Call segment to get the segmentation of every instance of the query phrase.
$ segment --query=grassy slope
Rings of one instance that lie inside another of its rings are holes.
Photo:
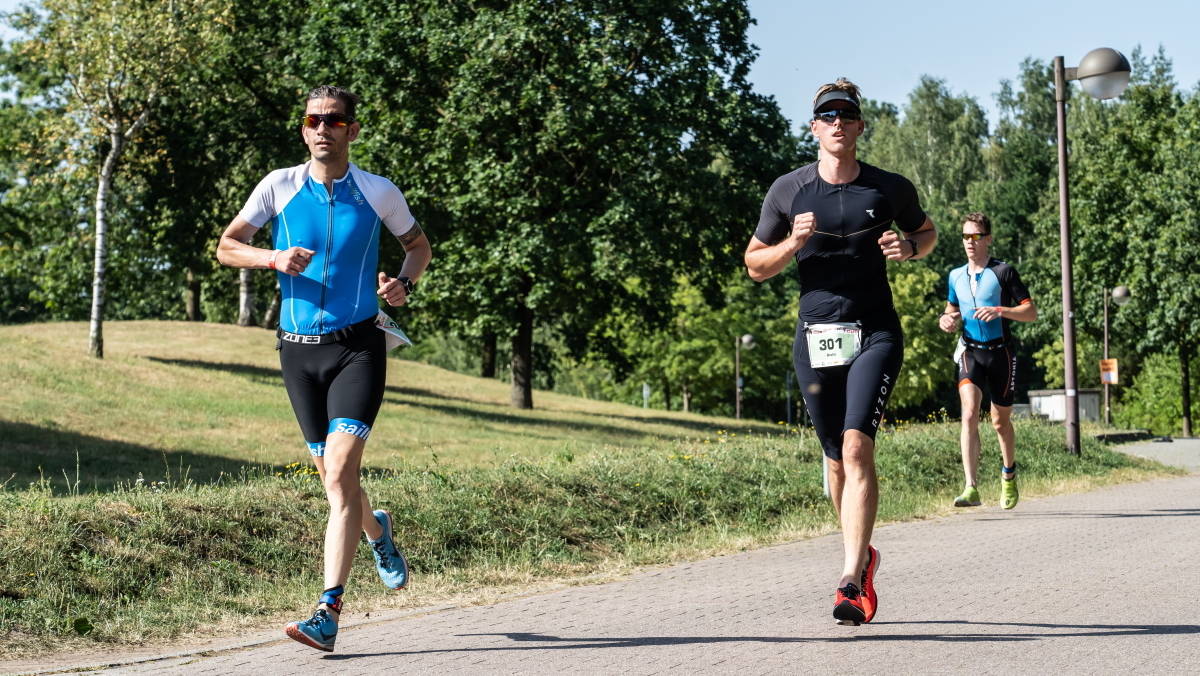
[[[76,455],[81,490],[106,489],[117,483],[133,481],[141,471],[148,482],[184,472],[201,483],[247,464],[281,467],[308,457],[280,379],[273,337],[266,330],[179,322],[109,322],[105,324],[106,358],[98,361],[87,357],[87,326],[79,322],[0,327],[0,472],[17,487],[44,476],[61,489],[76,478]],[[415,362],[393,359],[389,365],[388,388],[364,462],[374,468],[395,468],[407,462],[422,464],[434,458],[450,466],[494,465],[511,456],[583,455],[610,446],[655,446],[665,440],[710,435],[722,426],[762,432],[772,428],[765,424],[644,409],[535,391],[535,410],[523,411],[509,407],[509,385],[498,381],[465,376]]]

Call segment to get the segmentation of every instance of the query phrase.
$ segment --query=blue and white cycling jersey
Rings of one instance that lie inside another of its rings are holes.
[[[310,176],[310,162],[302,165],[270,172],[255,189],[238,216],[257,228],[273,220],[273,244],[278,251],[297,246],[316,251],[307,267],[298,277],[278,272],[282,295],[280,326],[284,331],[306,335],[318,335],[333,332],[374,316],[378,310],[376,287],[381,224],[396,237],[408,232],[416,223],[400,190],[386,178],[368,173],[351,164],[346,175],[333,183],[332,196],[323,184]]]
[[[984,268],[978,273],[969,273],[969,263],[953,270],[949,274],[948,302],[961,311],[963,338],[973,343],[987,346],[1008,345],[1012,339],[1010,327],[1013,319],[999,318],[987,321],[974,318],[975,310],[981,307],[998,306],[1010,307],[1030,303],[1031,297],[1015,268],[1007,263],[991,257]]]

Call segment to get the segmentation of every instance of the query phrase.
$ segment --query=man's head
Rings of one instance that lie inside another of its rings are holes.
[[[302,121],[302,136],[314,160],[325,162],[348,161],[349,143],[357,138],[361,127],[354,117],[359,98],[347,89],[330,85],[321,85],[310,91],[307,98],[305,115]]]
[[[839,78],[836,82],[825,84],[818,89],[813,102],[813,118],[811,122],[811,128],[822,149],[835,154],[855,147],[857,139],[865,129],[860,107],[861,96],[858,86],[844,78]]]
[[[987,259],[991,240],[991,224],[987,216],[981,212],[973,212],[964,217],[962,228],[963,245],[968,258],[975,260]]]

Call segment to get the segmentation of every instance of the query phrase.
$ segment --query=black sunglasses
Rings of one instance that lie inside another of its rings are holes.
[[[844,121],[858,121],[862,119],[860,112],[849,108],[844,108],[840,109],[832,109],[814,114],[814,120],[820,120],[832,125],[836,119],[840,117]]]
[[[356,120],[346,115],[339,113],[330,113],[328,114],[306,114],[303,119],[303,126],[310,128],[318,128],[322,122],[329,128],[344,128]]]

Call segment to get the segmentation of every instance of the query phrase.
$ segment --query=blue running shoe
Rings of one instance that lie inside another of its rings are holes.
[[[333,652],[338,628],[337,623],[326,609],[319,607],[310,619],[298,622],[291,622],[286,626],[285,631],[290,638],[319,650]],[[336,610],[340,610],[340,604]]]
[[[376,510],[372,513],[384,531],[379,540],[368,540],[374,556],[378,573],[384,584],[390,588],[398,590],[406,586],[408,579],[408,566],[407,561],[394,542],[393,534],[392,519],[389,513],[383,510]]]

